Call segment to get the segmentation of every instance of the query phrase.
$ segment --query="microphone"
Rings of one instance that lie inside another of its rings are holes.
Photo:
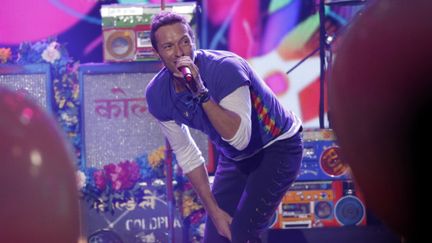
[[[186,86],[194,93],[198,92],[197,91],[197,88],[192,75],[190,68],[186,66],[179,67],[179,69],[182,72],[184,80],[186,81]]]
[[[183,67],[179,67],[179,71],[181,71],[185,80],[189,82],[193,81],[193,77],[190,68],[186,66],[181,66]]]

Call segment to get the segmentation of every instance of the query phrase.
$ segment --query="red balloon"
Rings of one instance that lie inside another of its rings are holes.
[[[338,139],[345,159],[350,166],[357,181],[364,193],[368,207],[385,223],[404,238],[414,239],[419,231],[420,222],[422,214],[426,215],[430,207],[422,196],[423,185],[419,181],[428,177],[422,173],[429,166],[424,163],[430,161],[429,146],[425,146],[431,138],[432,96],[431,68],[432,48],[432,23],[430,16],[432,1],[426,0],[380,0],[370,2],[359,15],[349,26],[339,43],[328,87],[329,113],[330,121]],[[425,189],[424,195],[428,193]]]
[[[0,87],[0,156],[1,160],[0,179],[0,242],[78,242],[79,234],[79,203],[73,156],[70,148],[54,119],[35,104],[19,94]]]

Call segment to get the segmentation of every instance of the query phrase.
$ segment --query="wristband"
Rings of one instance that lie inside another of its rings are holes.
[[[207,102],[210,98],[210,96],[208,90],[205,91],[201,93],[197,96],[197,103],[200,104]]]

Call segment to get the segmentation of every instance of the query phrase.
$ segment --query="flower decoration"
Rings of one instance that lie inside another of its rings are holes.
[[[12,58],[12,52],[10,48],[0,48],[0,62],[1,64],[8,63]]]
[[[206,216],[204,209],[201,209],[194,212],[189,217],[184,220],[184,224],[188,226],[189,232],[190,237],[189,242],[193,243],[197,243],[201,242],[204,237],[205,224]]]
[[[97,183],[95,184],[99,187],[103,186],[104,187],[108,184],[111,186],[112,190],[116,192],[130,189],[133,187],[140,177],[140,172],[139,167],[136,162],[132,161],[125,161],[115,164],[109,164],[104,166],[104,171],[98,174],[99,182],[103,179],[102,176],[105,176],[106,182],[102,182],[102,185]],[[104,189],[103,187],[99,189]]]
[[[81,159],[81,141],[79,123],[79,84],[77,74],[79,63],[74,61],[69,55],[64,45],[59,43],[54,37],[32,43],[22,43],[19,47],[15,56],[11,48],[0,48],[0,63],[13,63],[22,65],[31,64],[41,64],[45,63],[50,65],[51,74],[55,104],[54,111],[60,124],[75,148],[77,159],[77,168],[81,168],[76,172],[77,186],[83,199],[87,201],[92,208],[102,213],[109,212],[113,213],[115,209],[122,205],[130,211],[141,203],[145,204],[146,195],[144,191],[145,185],[157,185],[159,195],[166,196],[164,182],[166,178],[165,169],[166,165],[165,146],[161,146],[150,153],[141,155],[131,161],[127,160],[116,163],[106,164],[103,168],[85,167],[80,165]],[[205,218],[205,211],[191,185],[183,175],[176,162],[174,156],[172,161],[174,181],[174,195],[175,203],[186,224],[190,225],[190,231],[191,242],[199,242],[203,236],[203,229]]]
[[[141,168],[142,179],[146,181],[148,181],[152,179],[161,179],[165,178],[165,173],[164,175],[165,169],[164,170],[165,160],[165,146],[161,146],[148,155],[146,154],[140,156],[136,159],[139,164],[142,165]]]
[[[186,182],[183,186],[182,195],[182,215],[186,218],[190,218],[191,221],[193,221],[194,216],[194,212],[201,210],[203,210],[203,206],[201,205],[197,196],[193,190],[190,183]],[[196,223],[197,222],[192,222],[194,223]]]
[[[160,181],[165,181],[166,177],[165,171],[167,163],[165,153],[165,146],[160,146],[150,153],[139,156],[133,161],[124,161],[108,164],[99,169],[94,167],[86,168],[82,171],[83,175],[76,173],[81,179],[85,178],[86,182],[81,182],[81,195],[88,203],[90,207],[101,213],[111,212],[113,215],[116,209],[123,210],[131,210],[146,202],[145,191],[148,185],[153,185],[152,189],[157,189],[156,193],[163,198],[166,196],[166,189],[164,184],[159,184]],[[181,215],[185,225],[189,225],[190,242],[200,242],[203,237],[203,229],[205,221],[205,211],[192,187],[191,183],[184,177],[178,167],[174,156],[172,160],[174,180],[174,194],[175,204]]]
[[[161,146],[149,154],[144,154],[138,157],[133,161],[122,161],[118,163],[113,163],[107,164],[101,169],[90,167],[83,170],[86,180],[81,190],[83,198],[91,204],[93,208],[100,212],[109,211],[113,213],[116,206],[123,204],[131,203],[140,204],[145,198],[143,195],[143,185],[155,185],[159,181],[165,180],[165,147]],[[181,181],[182,174],[176,168],[175,157],[173,163],[174,181]],[[165,194],[165,187],[161,187],[160,194]],[[176,190],[180,190],[179,183],[176,183]]]
[[[79,169],[76,173],[76,177],[78,190],[82,190],[85,187],[86,183],[86,178],[87,180],[85,173],[80,170]]]
[[[59,50],[60,46],[56,41],[53,41],[44,49],[41,55],[41,56],[43,60],[52,64],[54,64],[56,60],[60,59],[61,55],[61,54]]]
[[[46,63],[50,65],[52,82],[53,84],[55,103],[54,111],[59,122],[71,141],[75,148],[78,164],[80,160],[81,142],[79,131],[79,113],[78,109],[79,105],[79,87],[77,73],[79,62],[75,62],[68,52],[65,46],[57,42],[56,38],[50,38],[31,43],[27,42],[21,43],[18,49],[15,63],[23,65],[30,64],[39,64]]]
[[[189,229],[190,242],[195,242],[197,243],[202,241],[204,234],[204,229],[206,217],[206,213],[204,208],[197,195],[193,189],[192,185],[189,181],[185,180],[182,186],[181,195],[182,202],[181,213],[184,219],[184,225],[187,225]]]

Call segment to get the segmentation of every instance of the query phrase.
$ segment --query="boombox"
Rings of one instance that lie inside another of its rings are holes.
[[[273,217],[270,227],[274,229],[303,228],[328,227],[334,227],[358,225],[366,225],[366,214],[364,198],[360,191],[357,189],[353,181],[348,180],[340,181],[322,181],[300,182],[294,183],[284,197]]]
[[[160,11],[160,5],[154,4],[110,4],[106,5],[102,5],[100,10],[102,19],[103,49],[103,56],[104,62],[126,62],[139,61],[156,60],[157,58],[153,51],[150,38],[150,26],[152,16]],[[170,11],[178,13],[185,17],[196,34],[196,3],[192,2],[186,2],[184,3],[174,3],[166,5],[165,11]]]
[[[311,181],[318,180],[316,181],[327,180],[348,180],[352,178],[350,169],[348,165],[341,157],[340,147],[338,145],[334,133],[331,129],[306,129],[303,133],[304,146],[302,163],[297,181]]]

